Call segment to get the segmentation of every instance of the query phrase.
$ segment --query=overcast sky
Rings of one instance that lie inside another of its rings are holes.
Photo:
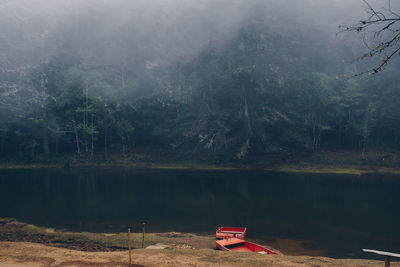
[[[63,49],[90,49],[94,43],[102,43],[113,42],[109,46],[115,50],[131,48],[139,53],[162,53],[166,60],[180,56],[193,55],[211,41],[217,43],[229,40],[241,26],[255,19],[263,19],[268,27],[277,26],[280,30],[289,29],[307,30],[323,32],[333,40],[344,37],[337,37],[338,25],[354,23],[365,16],[364,3],[360,0],[111,0],[0,0],[0,63],[35,59],[40,60]],[[388,0],[375,0],[380,7]]]

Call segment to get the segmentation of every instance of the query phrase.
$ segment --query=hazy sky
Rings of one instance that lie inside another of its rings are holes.
[[[296,29],[300,31],[317,30],[324,33],[333,40],[337,38],[338,25],[357,22],[359,18],[363,17],[365,4],[360,0],[111,0],[0,0],[0,64],[8,64],[30,60],[43,60],[46,56],[56,54],[64,49],[87,50],[100,43],[110,48],[108,52],[119,50],[135,50],[138,54],[150,53],[168,60],[193,55],[211,42],[220,43],[230,39],[242,25],[256,19],[263,19],[267,27],[283,29]],[[386,0],[375,0],[385,4]]]

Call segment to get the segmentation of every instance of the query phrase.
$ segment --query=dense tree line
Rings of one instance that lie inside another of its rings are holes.
[[[264,21],[254,20],[245,25],[227,42],[206,44],[195,56],[166,63],[154,58],[150,60],[141,53],[137,43],[123,42],[100,42],[89,49],[76,49],[64,43],[63,52],[48,52],[46,59],[14,69],[3,66],[0,76],[0,149],[2,158],[33,157],[40,155],[73,154],[88,158],[117,152],[126,157],[135,154],[136,150],[158,150],[229,155],[233,158],[242,159],[265,153],[316,151],[330,149],[364,150],[370,148],[399,148],[400,126],[397,63],[394,61],[392,68],[380,74],[360,79],[343,79],[341,74],[352,72],[360,63],[350,64],[341,60],[357,57],[351,42],[339,43],[331,39],[326,33],[313,30],[286,30],[269,27]],[[105,53],[110,46],[115,46],[114,53]]]

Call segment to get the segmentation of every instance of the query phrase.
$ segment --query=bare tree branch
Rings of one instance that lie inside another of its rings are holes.
[[[338,34],[345,32],[354,32],[363,34],[363,41],[369,52],[360,56],[357,60],[363,59],[367,57],[379,57],[379,64],[375,67],[354,75],[355,76],[360,76],[366,74],[373,74],[382,71],[388,63],[395,55],[400,53],[400,16],[392,10],[391,1],[388,0],[387,7],[381,8],[382,12],[377,10],[366,0],[362,0],[366,5],[366,13],[370,15],[367,19],[361,20],[356,24],[344,27],[339,25],[340,30]]]

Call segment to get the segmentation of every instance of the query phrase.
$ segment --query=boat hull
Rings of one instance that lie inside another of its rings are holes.
[[[280,253],[276,252],[254,243],[237,238],[228,238],[230,239],[217,240],[216,243],[217,247],[221,250],[226,251],[250,252],[255,252],[263,254],[276,255],[280,255]]]

